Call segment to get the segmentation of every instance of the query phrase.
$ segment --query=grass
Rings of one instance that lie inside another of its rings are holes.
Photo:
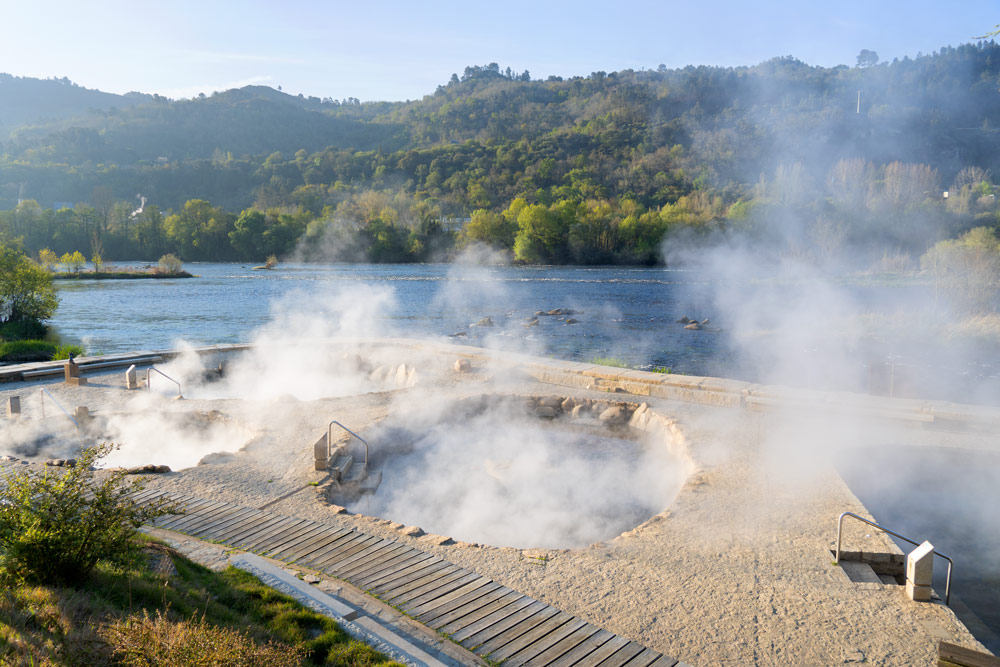
[[[612,357],[594,357],[588,362],[597,365],[621,368],[630,368],[629,364],[624,359]]]
[[[77,345],[60,345],[44,340],[17,340],[13,341],[0,342],[0,362],[13,363],[25,363],[29,362],[67,359],[70,353],[79,356],[84,354],[84,349]]]
[[[38,340],[15,340],[0,343],[0,362],[21,363],[51,360],[57,349],[57,345],[48,341]]]
[[[340,665],[351,667],[394,664],[371,647],[349,637],[332,619],[308,610],[289,597],[266,586],[251,575],[232,567],[216,573],[187,559],[166,546],[149,541],[144,562],[129,568],[98,567],[87,579],[72,587],[25,585],[0,589],[0,665],[276,665]]]

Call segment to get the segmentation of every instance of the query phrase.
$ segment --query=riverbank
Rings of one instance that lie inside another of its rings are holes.
[[[190,278],[196,277],[187,271],[169,272],[162,272],[155,270],[145,271],[97,271],[63,272],[52,274],[52,278],[59,281],[82,280],[125,280],[148,279],[167,279]]]

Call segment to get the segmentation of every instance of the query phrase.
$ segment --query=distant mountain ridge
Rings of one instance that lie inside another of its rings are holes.
[[[146,103],[154,99],[153,95],[135,92],[120,95],[84,88],[65,78],[40,79],[29,77],[20,77],[0,72],[0,136],[6,135],[14,129],[23,125],[62,120],[83,114],[92,109],[104,110]]]

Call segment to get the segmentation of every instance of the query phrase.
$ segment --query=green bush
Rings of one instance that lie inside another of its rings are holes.
[[[0,340],[13,341],[20,340],[43,339],[48,335],[48,328],[41,321],[35,320],[20,320],[16,321],[0,323]]]
[[[131,496],[143,488],[143,479],[127,479],[124,470],[96,472],[93,465],[116,448],[112,443],[104,443],[84,450],[74,466],[66,468],[47,468],[41,473],[20,467],[4,474],[5,487],[0,490],[0,577],[14,582],[69,583],[77,581],[92,570],[99,561],[126,565],[139,551],[136,529],[153,518],[174,512],[175,508],[164,501],[138,505]]]
[[[53,360],[59,360],[68,359],[71,353],[74,357],[83,356],[85,352],[84,348],[78,345],[64,344],[57,347],[52,357]]]
[[[160,257],[158,264],[157,270],[161,273],[173,274],[178,273],[182,270],[182,262],[173,252]]]
[[[0,362],[17,363],[51,360],[56,352],[57,346],[50,342],[39,340],[18,340],[0,343]]]

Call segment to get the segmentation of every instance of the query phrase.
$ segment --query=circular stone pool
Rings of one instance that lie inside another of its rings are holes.
[[[573,548],[609,539],[640,524],[669,506],[691,468],[661,442],[661,436],[627,425],[637,406],[620,403],[581,403],[582,409],[558,397],[491,396],[466,399],[440,409],[399,414],[374,427],[370,436],[372,469],[381,471],[382,481],[376,492],[348,502],[350,511],[389,519],[466,542],[513,547]]]

